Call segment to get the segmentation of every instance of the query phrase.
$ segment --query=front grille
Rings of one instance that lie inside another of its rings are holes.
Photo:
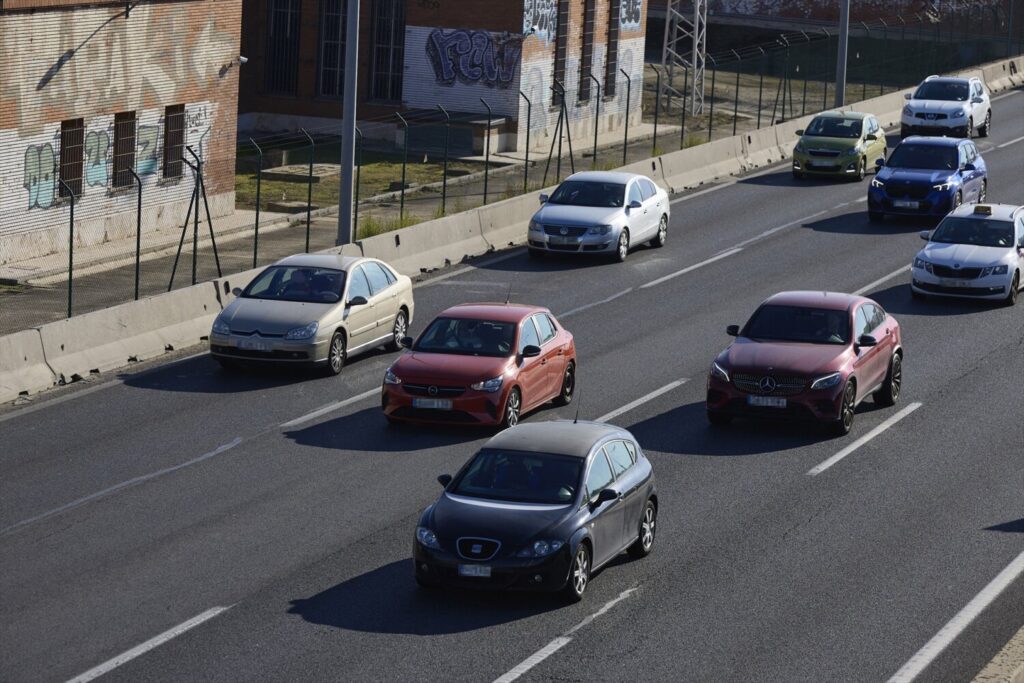
[[[774,389],[769,391],[762,389],[761,382],[766,376],[760,375],[733,373],[733,384],[740,390],[750,394],[777,396],[791,396],[801,393],[807,384],[805,379],[798,377],[782,377],[768,376],[775,381],[776,385]]]
[[[955,269],[948,266],[938,265],[933,265],[933,272],[937,277],[956,279],[975,279],[979,277],[981,272],[981,268],[965,268]]]
[[[579,251],[579,244],[574,244],[564,245],[549,243],[547,247],[551,250],[560,251]]]
[[[281,338],[285,335],[282,334],[266,333],[259,330],[243,330],[231,328],[231,333],[235,335],[244,336],[250,336],[257,335],[264,338]]]
[[[933,114],[929,113],[919,112],[915,115],[917,119],[928,120],[944,120],[948,119],[947,114],[941,113],[935,113]]]
[[[225,355],[235,357],[262,360],[308,360],[309,356],[307,352],[277,350],[267,351],[245,350],[234,347],[218,345],[211,345],[210,349],[212,353]]]
[[[466,387],[452,387],[418,384],[412,384],[406,383],[402,385],[407,393],[417,396],[448,398],[460,396],[465,393]],[[434,391],[430,392],[432,386]]]
[[[817,157],[821,157],[834,158],[840,155],[840,151],[828,150],[815,150],[811,149],[813,150],[808,150],[809,155]]]
[[[462,411],[415,408],[410,406],[405,406],[396,409],[392,415],[396,418],[401,419],[419,420],[438,423],[467,424],[478,424],[479,422],[474,416]]]
[[[501,544],[498,540],[472,537],[458,538],[457,545],[458,554],[465,559],[477,561],[485,561],[489,560],[495,556],[500,548]]]
[[[891,183],[886,185],[886,191],[889,196],[893,198],[921,200],[928,196],[932,188],[927,185],[906,184],[896,183]]]
[[[554,236],[559,236],[580,237],[587,233],[588,227],[574,227],[551,225],[545,225],[544,230],[547,235]]]
[[[808,165],[805,170],[809,172],[822,172],[833,173],[837,172],[842,168],[838,165],[821,165],[815,164],[814,166]]]

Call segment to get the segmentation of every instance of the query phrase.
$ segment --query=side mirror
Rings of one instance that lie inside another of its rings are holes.
[[[236,287],[231,290],[232,295],[236,297],[240,297],[242,295],[243,291],[240,287]]]
[[[982,97],[975,97],[972,99],[972,103],[976,104],[980,104],[984,101]]]
[[[919,232],[919,236],[922,240],[926,241],[930,240],[931,231],[927,230],[923,230]]]
[[[442,474],[437,477],[437,481],[445,488],[449,485],[453,478],[450,474]]]
[[[628,208],[633,209],[638,209],[642,208],[642,206],[641,202],[634,200],[629,203]]]
[[[532,345],[526,345],[523,349],[520,355],[524,358],[536,357],[540,355],[541,350],[538,346]]]
[[[617,500],[619,496],[617,492],[609,488],[605,488],[600,491],[596,500],[596,506],[606,502]]]
[[[876,134],[872,133],[868,133],[867,135],[866,133],[865,139],[869,141],[876,141],[878,138]]]
[[[910,93],[905,93],[904,95],[904,99],[907,100],[911,100],[912,98],[912,94]]]
[[[880,158],[875,160],[875,165],[876,169],[879,168],[883,167],[885,164],[885,160],[884,158]]]
[[[858,337],[857,344],[862,347],[872,347],[877,345],[877,341],[873,335],[865,334]]]
[[[356,296],[348,301],[348,306],[358,306],[367,305],[368,302],[366,298],[362,296]]]
[[[726,329],[727,335],[735,337],[739,335],[739,329],[740,329],[738,325],[729,325]]]
[[[804,133],[804,129],[799,129],[795,131],[795,135],[798,136],[802,136]]]
[[[414,339],[410,336],[403,336],[398,341],[399,346],[403,348],[411,349],[414,343]]]
[[[549,199],[549,195],[543,193],[539,195],[539,204],[543,204],[547,203]]]
[[[976,168],[974,164],[970,163],[966,163],[962,168],[963,171],[972,171],[976,170]]]

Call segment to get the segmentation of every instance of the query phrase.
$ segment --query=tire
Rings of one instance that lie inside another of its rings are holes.
[[[330,342],[325,370],[326,376],[337,376],[341,372],[347,357],[347,347],[344,334],[340,331],[336,331],[332,337]]]
[[[663,215],[660,220],[657,234],[649,243],[651,247],[658,248],[665,246],[667,239],[668,222],[667,217]]]
[[[1014,275],[1013,279],[1011,282],[1010,290],[1004,300],[1004,304],[1007,306],[1014,306],[1017,302],[1020,285],[1020,271],[1017,271]]]
[[[393,326],[393,332],[392,341],[385,345],[386,349],[391,352],[399,351],[401,348],[399,341],[402,337],[406,336],[408,329],[408,314],[404,309],[400,309],[396,316]]]
[[[555,399],[555,404],[561,406],[567,406],[572,402],[575,388],[575,364],[571,360],[567,365],[560,393]]]
[[[645,505],[643,511],[639,524],[638,535],[637,540],[629,547],[628,552],[630,556],[635,559],[640,559],[649,555],[652,551],[655,538],[657,515],[657,508],[652,500],[648,500]]]
[[[869,221],[873,223],[879,223],[884,222],[885,214],[881,212],[877,212],[869,211],[868,214]]]
[[[538,260],[544,258],[545,252],[539,249],[528,248],[528,254],[531,259]]]
[[[969,118],[968,121],[967,128],[965,132],[965,139],[972,139],[974,136],[974,129],[973,118]]]
[[[982,203],[986,201],[987,195],[987,178],[983,182],[981,190],[979,192],[978,198],[976,199],[976,203]]]
[[[839,418],[831,424],[831,432],[837,436],[845,436],[851,431],[854,420],[854,416],[856,395],[856,387],[853,381],[849,381],[844,388]]]
[[[902,140],[909,136],[909,134],[906,128],[901,127],[900,134],[900,139]]]
[[[565,599],[571,603],[579,602],[583,597],[589,584],[590,574],[590,569],[592,565],[590,548],[586,543],[580,542],[573,556],[566,584],[563,590]]]
[[[862,157],[858,163],[857,173],[854,178],[856,182],[863,182],[866,176],[866,169],[867,163],[866,158]]]
[[[991,107],[986,115],[985,122],[983,125],[978,128],[978,137],[987,137],[990,135],[991,117]]]
[[[951,210],[954,210],[963,204],[963,197],[962,192],[958,190],[953,200]]]
[[[730,416],[715,412],[707,411],[707,419],[710,424],[717,427],[725,427],[731,424],[732,417]]]
[[[619,236],[616,250],[613,256],[613,261],[620,263],[624,262],[628,255],[630,239],[628,229],[623,228]]]
[[[882,406],[892,406],[896,404],[900,395],[902,383],[902,358],[899,353],[892,355],[886,377],[881,388],[873,393],[873,398],[876,403]]]
[[[501,428],[508,428],[516,426],[519,422],[521,416],[522,404],[522,398],[521,393],[518,387],[513,387],[510,391],[504,409],[502,419],[500,424]]]

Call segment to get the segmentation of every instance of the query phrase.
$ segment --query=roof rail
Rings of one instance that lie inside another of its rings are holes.
[[[934,74],[927,77],[926,77],[925,81],[929,81],[933,79],[939,78],[939,75],[934,75]]]

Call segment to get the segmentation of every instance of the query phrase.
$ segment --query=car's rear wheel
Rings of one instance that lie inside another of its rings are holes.
[[[852,381],[847,383],[844,389],[838,419],[832,425],[832,432],[839,436],[843,436],[849,433],[852,428],[854,419],[856,396],[856,389],[855,385]]]
[[[881,388],[874,393],[873,397],[876,403],[883,406],[892,406],[897,402],[900,394],[902,382],[902,356],[898,353],[892,356],[886,377]]]
[[[884,213],[880,212],[869,211],[868,214],[869,221],[875,223],[879,223],[884,221]]]
[[[336,331],[332,337],[330,342],[325,370],[325,374],[329,376],[335,376],[340,374],[346,359],[347,349],[344,334],[340,331]]]
[[[645,506],[640,520],[637,540],[628,549],[629,555],[635,559],[646,557],[652,551],[655,538],[657,514],[657,508],[652,500],[648,500]]]
[[[392,340],[386,346],[387,351],[397,351],[401,349],[400,340],[407,335],[408,329],[408,315],[404,309],[400,309],[396,316],[393,326],[393,333]]]
[[[1017,271],[1014,275],[1010,285],[1010,289],[1005,300],[1004,301],[1007,306],[1013,306],[1016,304],[1020,287],[1020,271]]]
[[[513,387],[510,391],[507,399],[501,424],[502,428],[507,428],[516,426],[520,419],[522,407],[522,398],[521,393],[518,387]]]
[[[623,228],[619,236],[617,246],[613,258],[617,262],[624,262],[628,256],[630,236],[627,229]]]
[[[731,416],[711,411],[707,411],[707,418],[710,424],[714,426],[723,427],[728,426],[732,420]]]
[[[977,203],[981,203],[985,201],[987,197],[987,179],[982,181],[982,186],[978,193]]]
[[[983,125],[979,127],[978,132],[979,137],[987,137],[990,135],[991,117],[991,108],[986,115],[985,121]]]
[[[666,243],[667,239],[668,221],[667,217],[663,215],[660,220],[657,234],[650,242],[650,246],[657,248],[663,247]]]
[[[564,592],[566,599],[571,602],[579,602],[583,597],[589,583],[591,564],[591,554],[588,544],[580,542],[574,554]]]
[[[575,388],[575,365],[571,360],[567,365],[566,370],[564,374],[560,392],[555,401],[556,405],[564,406],[568,405],[572,402]]]

